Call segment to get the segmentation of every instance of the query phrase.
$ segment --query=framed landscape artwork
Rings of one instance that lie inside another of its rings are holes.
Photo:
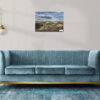
[[[35,12],[35,32],[63,32],[64,30],[64,12],[49,12],[51,11],[47,12],[43,12],[37,11],[39,12]]]

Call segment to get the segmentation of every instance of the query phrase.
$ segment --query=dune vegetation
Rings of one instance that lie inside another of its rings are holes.
[[[64,28],[63,30],[63,22],[49,22],[45,21],[45,22],[40,21],[36,21],[35,26],[36,33],[37,32],[63,32]]]

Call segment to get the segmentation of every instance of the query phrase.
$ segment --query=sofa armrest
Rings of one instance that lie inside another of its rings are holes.
[[[8,50],[4,50],[2,51],[3,53],[5,65],[5,67],[10,65],[10,51]]]
[[[89,52],[88,61],[88,66],[92,67],[96,69],[96,74],[100,74],[100,51],[96,50],[92,50]]]
[[[4,51],[0,51],[0,74],[3,75],[5,74],[5,67],[10,65],[10,54],[8,50],[2,50]]]
[[[0,73],[1,75],[4,74],[4,63],[3,54],[1,50],[0,53]]]

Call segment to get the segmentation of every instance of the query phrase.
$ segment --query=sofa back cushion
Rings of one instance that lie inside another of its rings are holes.
[[[70,50],[72,51],[68,50],[67,51],[63,50],[65,51],[57,50],[59,51],[55,50],[10,50],[10,53],[11,65],[64,65],[68,64],[69,65],[73,64],[78,65],[87,65],[88,61],[88,59],[89,51],[81,50]]]

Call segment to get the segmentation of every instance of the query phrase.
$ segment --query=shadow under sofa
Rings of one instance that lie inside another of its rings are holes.
[[[87,83],[94,82],[100,82],[100,51],[98,50],[1,50],[0,53],[0,81],[3,82],[13,82],[18,83],[16,82],[22,83],[20,82],[26,83],[30,82],[31,83],[38,83],[40,84],[45,83],[49,84],[56,83],[58,84],[63,83],[69,83],[73,82],[80,83],[89,82]]]

